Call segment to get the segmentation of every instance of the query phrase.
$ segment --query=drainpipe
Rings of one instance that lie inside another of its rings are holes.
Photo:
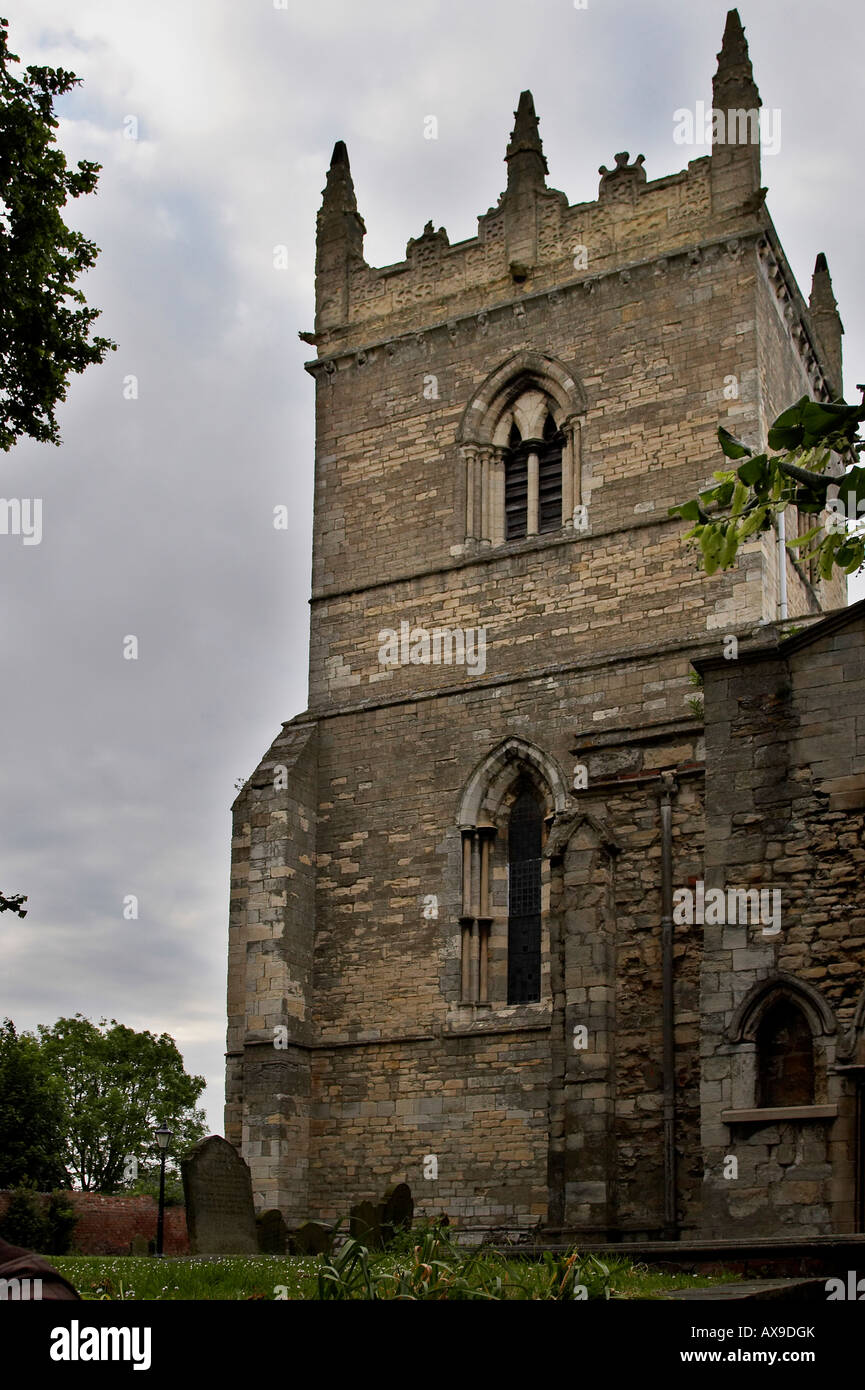
[[[678,788],[672,772],[661,773],[661,788],[660,812],[662,843],[662,917],[661,921],[663,1037],[662,1059],[663,1079],[663,1158],[664,1180],[664,1217],[665,1239],[678,1239],[675,1146],[675,1105],[674,988],[672,878],[672,798]]]
[[[779,511],[778,516],[778,548],[779,570],[779,620],[785,620],[788,616],[786,557],[786,536],[785,511]]]

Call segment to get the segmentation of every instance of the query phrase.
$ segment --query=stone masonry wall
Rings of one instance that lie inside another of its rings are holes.
[[[854,1129],[857,1074],[837,1068],[858,1061],[865,962],[865,847],[865,612],[861,604],[745,661],[705,665],[707,788],[707,886],[767,886],[781,892],[781,931],[767,934],[752,925],[705,926],[702,973],[702,1126],[707,1165],[706,1230],[716,1235],[779,1234],[789,1227],[801,1235],[853,1230],[857,1151]],[[779,979],[803,1008],[813,1032],[816,1068],[815,1103],[832,1111],[795,1116],[756,1109],[754,1032],[743,1025],[743,1007]],[[722,1177],[726,1155],[738,1157],[738,1179]],[[725,1119],[725,1113],[751,1111],[752,1118]]]
[[[756,442],[775,413],[805,391],[828,394],[824,357],[762,201],[758,151],[721,147],[676,175],[648,182],[641,163],[619,155],[593,202],[574,205],[546,184],[531,96],[523,93],[508,155],[508,189],[470,240],[455,246],[430,224],[395,266],[369,267],[345,148],[336,146],[317,228],[316,331],[316,461],[309,709],[283,730],[235,803],[230,943],[226,1134],[250,1163],[258,1205],[281,1207],[292,1225],[310,1216],[338,1217],[394,1180],[410,1182],[421,1215],[445,1210],[462,1225],[527,1227],[543,1222],[594,1233],[658,1235],[664,1226],[660,854],[661,773],[673,772],[673,872],[687,883],[702,875],[704,838],[713,872],[722,872],[727,786],[715,685],[710,695],[718,768],[703,747],[701,718],[689,709],[691,661],[717,656],[727,633],[749,644],[778,613],[778,556],[773,534],[748,543],[732,572],[709,579],[698,571],[667,508],[694,495],[721,465],[717,425]],[[579,426],[579,490],[589,524],[495,546],[469,528],[464,449],[493,373],[542,360],[551,363]],[[468,789],[499,756],[515,781],[528,768],[546,805],[540,1002],[507,1005],[506,776],[487,807],[491,823],[490,1003],[469,1006],[460,999],[463,807]],[[702,931],[680,928],[675,936],[677,1211],[683,1232],[703,1229],[703,1140],[716,1156],[725,1055],[721,1037],[736,992],[764,966],[740,943],[706,941],[716,955],[701,964]],[[416,627],[485,630],[484,666],[382,662],[382,632]],[[804,614],[844,602],[843,584],[813,590],[788,561],[789,611]],[[735,84],[744,72],[734,33],[724,81]],[[757,759],[735,794],[757,792],[764,765]],[[704,825],[703,774],[721,799]],[[574,787],[575,761],[590,769],[585,789]],[[422,1177],[427,1155],[439,1162],[435,1181]],[[701,1062],[702,1019],[710,1026]]]

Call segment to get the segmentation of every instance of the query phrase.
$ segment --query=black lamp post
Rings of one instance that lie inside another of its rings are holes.
[[[156,1255],[161,1257],[163,1253],[164,1233],[164,1210],[165,1164],[167,1147],[173,1133],[165,1124],[153,1131],[160,1151],[160,1175],[159,1198],[156,1245]]]

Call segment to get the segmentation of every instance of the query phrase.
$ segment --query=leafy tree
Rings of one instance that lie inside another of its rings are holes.
[[[786,541],[789,548],[810,547],[801,558],[816,560],[820,578],[829,579],[836,568],[849,575],[865,565],[865,529],[848,529],[847,522],[865,513],[865,469],[853,461],[865,443],[858,438],[859,426],[865,418],[865,406],[820,403],[805,396],[777,418],[768,433],[768,452],[756,453],[720,426],[717,434],[723,454],[732,461],[744,460],[734,469],[715,472],[716,484],[688,502],[670,508],[668,513],[696,523],[686,536],[700,547],[699,565],[708,574],[734,566],[741,542],[772,527],[776,515],[793,503],[802,514],[827,515],[804,534]]]
[[[46,1218],[49,1230],[49,1238],[45,1253],[63,1255],[68,1253],[71,1247],[75,1228],[79,1217],[65,1192],[53,1192],[50,1198]]]
[[[28,1033],[18,1035],[12,1021],[7,1018],[0,1028],[0,1188],[13,1188],[26,1183],[41,1190],[68,1185],[64,1163],[66,1115],[61,1088],[49,1072],[37,1040]]]
[[[0,913],[7,911],[13,911],[22,918],[27,915],[27,910],[22,908],[22,904],[28,900],[26,895],[19,894],[8,896],[0,893]]]
[[[204,1137],[204,1114],[194,1107],[205,1085],[204,1078],[187,1075],[177,1046],[170,1035],[135,1031],[112,1020],[110,1025],[102,1018],[98,1026],[78,1013],[74,1018],[60,1018],[52,1028],[40,1025],[41,1050],[46,1062],[61,1080],[68,1111],[66,1154],[66,1171],[83,1189],[113,1192],[132,1185],[127,1162],[132,1157],[144,1164],[153,1158],[155,1127],[167,1122],[173,1131],[172,1150],[175,1157]]]
[[[8,21],[0,18],[0,447],[6,452],[23,435],[60,445],[55,413],[56,404],[66,399],[68,376],[102,360],[116,345],[105,337],[90,337],[91,326],[100,311],[87,307],[83,293],[75,287],[76,278],[94,264],[99,249],[81,233],[67,228],[60,214],[68,198],[94,192],[101,165],[85,160],[70,170],[53,134],[59,123],[53,112],[53,101],[81,83],[72,72],[30,64],[21,76],[12,75],[11,66],[21,60],[8,49]]]
[[[32,1189],[21,1185],[12,1193],[6,1210],[0,1223],[0,1235],[11,1244],[21,1246],[36,1251],[46,1250],[49,1242],[49,1229],[46,1216]]]
[[[139,1166],[137,1178],[132,1181],[128,1190],[135,1195],[148,1195],[158,1200],[160,1181],[160,1166],[158,1161],[147,1162]],[[176,1162],[172,1166],[167,1159],[165,1182],[165,1206],[184,1205],[185,1200],[182,1181]],[[175,1149],[175,1143],[173,1138],[170,1146]]]
[[[45,1254],[60,1255],[68,1253],[78,1217],[65,1193],[53,1193],[46,1206],[29,1187],[23,1186],[14,1191],[0,1223],[0,1235],[10,1243]]]

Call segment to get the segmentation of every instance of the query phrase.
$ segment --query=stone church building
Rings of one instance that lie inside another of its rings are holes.
[[[667,508],[694,495],[721,465],[717,426],[762,444],[770,422],[799,397],[840,398],[842,328],[822,254],[807,301],[797,285],[765,205],[760,148],[737,123],[681,172],[650,180],[640,158],[617,154],[592,201],[573,204],[550,185],[532,96],[522,93],[506,155],[507,189],[462,243],[429,224],[396,265],[370,267],[346,149],[336,144],[317,224],[315,347],[316,453],[309,708],[285,724],[235,802],[228,995],[226,1135],[250,1163],[258,1204],[283,1211],[288,1224],[337,1219],[396,1180],[410,1183],[420,1216],[446,1212],[461,1228],[563,1230],[602,1240],[832,1233],[863,1230],[865,1158],[865,604],[847,608],[844,580],[819,581],[771,531],[746,544],[733,570],[706,577]],[[739,16],[730,12],[714,79],[712,107],[745,114],[761,105]]]

